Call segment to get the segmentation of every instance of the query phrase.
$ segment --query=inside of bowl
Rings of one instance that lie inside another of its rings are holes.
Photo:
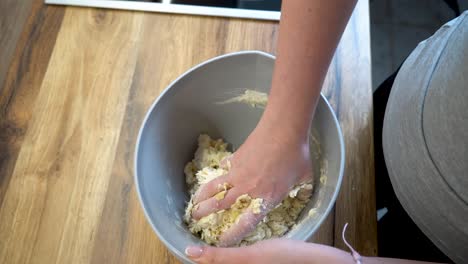
[[[197,138],[202,133],[206,133],[215,138],[222,138],[231,144],[234,149],[238,148],[255,127],[263,111],[242,103],[222,104],[217,103],[241,94],[246,88],[268,93],[273,69],[274,59],[261,53],[252,52],[226,56],[218,58],[188,72],[171,85],[158,99],[151,109],[143,126],[137,148],[136,170],[137,176],[137,186],[145,212],[151,224],[161,239],[171,251],[181,258],[185,259],[183,252],[186,245],[203,243],[190,233],[182,219],[188,197],[183,169],[186,163],[192,159],[197,146]],[[313,124],[313,129],[316,138],[320,143],[320,156],[315,155],[314,165],[316,178],[313,197],[301,217],[300,224],[286,236],[298,239],[307,239],[315,230],[333,204],[335,194],[340,182],[340,170],[341,154],[339,130],[330,107],[322,97],[317,108]],[[327,178],[325,183],[320,182],[320,169],[326,169]],[[308,212],[315,207],[316,213],[309,216]],[[283,126],[279,122],[278,130]]]

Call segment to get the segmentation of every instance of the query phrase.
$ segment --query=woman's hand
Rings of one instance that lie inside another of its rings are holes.
[[[321,264],[325,263],[330,264],[357,264],[351,254],[342,250],[329,246],[286,239],[272,239],[258,242],[250,246],[234,248],[196,247],[187,247],[186,252],[188,257],[197,263],[202,264],[231,264],[244,263],[267,264],[273,263],[278,264]],[[361,263],[372,264],[434,264],[436,263],[399,259],[384,258],[372,257],[362,257]]]
[[[229,208],[238,196],[247,193],[252,197],[264,199],[265,207],[260,214],[248,212],[243,215],[238,223],[220,237],[220,245],[233,245],[254,229],[256,224],[285,197],[288,192],[295,184],[312,179],[308,137],[310,125],[319,97],[325,75],[338,42],[354,7],[356,0],[311,1],[306,0],[283,1],[281,13],[280,30],[277,51],[277,55],[267,107],[258,126],[230,160],[232,166],[228,175],[220,177],[201,187],[194,200],[198,207],[193,213],[193,217],[198,218],[219,210]],[[226,182],[232,186],[222,201],[212,197],[221,190],[217,187]]]
[[[285,239],[273,239],[258,242],[250,246],[234,248],[198,247],[190,247],[186,249],[186,253],[191,259],[197,263],[204,264],[218,263],[227,264],[247,263],[266,264],[274,263],[279,264],[309,263],[313,264],[317,263],[340,264],[356,264],[350,254],[338,249],[328,246]]]
[[[262,198],[264,205],[260,213],[246,212],[240,218],[239,222],[220,236],[220,245],[225,246],[234,245],[251,232],[267,213],[283,200],[294,185],[312,180],[312,166],[310,157],[308,137],[297,137],[291,129],[279,127],[265,115],[262,120],[245,142],[229,159],[231,168],[228,174],[220,177],[200,187],[194,198],[194,203],[198,205],[191,215],[197,219],[223,209],[229,208],[240,195],[247,194],[254,198]],[[227,192],[224,198],[220,200],[213,196],[220,191],[219,187],[227,182],[231,187]]]

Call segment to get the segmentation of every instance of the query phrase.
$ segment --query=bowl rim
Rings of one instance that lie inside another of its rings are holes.
[[[244,50],[220,55],[204,61],[192,67],[180,75],[165,88],[154,101],[148,109],[142,122],[139,130],[136,142],[134,156],[134,174],[135,186],[139,202],[143,210],[145,217],[158,237],[159,240],[177,257],[187,263],[193,263],[188,257],[177,249],[164,238],[156,227],[149,215],[147,207],[143,201],[142,192],[141,192],[138,168],[139,152],[142,135],[150,116],[159,102],[172,87],[183,78],[200,68],[215,61],[239,55],[260,55],[275,60],[275,56],[266,52],[257,50]],[[332,114],[334,124],[337,129],[340,149],[340,158],[339,173],[336,187],[332,196],[331,203],[329,203],[324,213],[320,217],[315,226],[308,232],[299,235],[295,238],[299,240],[305,241],[312,235],[313,235],[327,217],[334,206],[338,195],[340,191],[344,173],[345,161],[345,146],[341,126],[332,107],[324,95],[320,93],[321,98],[325,103],[327,108]]]

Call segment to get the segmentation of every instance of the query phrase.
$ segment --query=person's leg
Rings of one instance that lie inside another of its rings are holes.
[[[386,107],[393,83],[398,73],[399,69],[389,77],[378,87],[373,96],[374,112],[374,135],[375,165],[377,209],[387,208],[388,212],[378,223],[378,234],[379,256],[386,257],[398,258],[450,263],[452,261],[440,251],[423,233],[410,218],[399,202],[395,194],[386,168],[382,146],[382,131]]]

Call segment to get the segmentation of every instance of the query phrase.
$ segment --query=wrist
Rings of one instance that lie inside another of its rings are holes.
[[[294,113],[286,111],[277,111],[278,107],[267,107],[258,125],[259,129],[263,130],[271,136],[268,137],[273,137],[282,142],[290,144],[301,144],[308,143],[309,137],[309,133],[311,121],[312,117],[306,117],[296,116]]]

